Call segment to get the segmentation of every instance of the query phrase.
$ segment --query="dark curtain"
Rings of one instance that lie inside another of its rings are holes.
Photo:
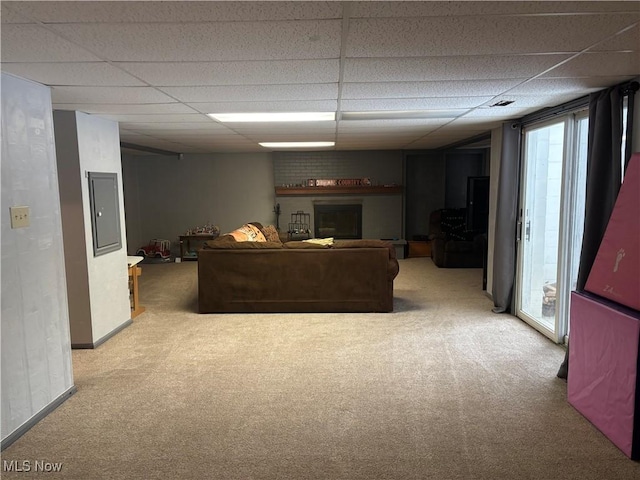
[[[512,123],[504,123],[502,130],[502,150],[499,177],[495,229],[493,268],[492,295],[494,303],[493,312],[498,313],[511,312],[516,268],[516,235],[518,216],[518,206],[520,151],[521,125]]]
[[[587,169],[584,230],[576,290],[583,291],[604,234],[619,191],[622,179],[622,166],[621,161],[622,141],[623,94],[619,85],[590,95],[587,161]],[[564,360],[557,374],[561,378],[568,378],[569,362],[569,344]],[[632,117],[628,118],[628,124],[632,123]],[[629,100],[633,102],[633,95]]]
[[[583,291],[589,274],[605,231],[616,200],[622,179],[621,153],[622,145],[622,124],[623,100],[618,87],[613,87],[591,95],[589,106],[589,123],[587,161],[587,176],[584,230],[576,291]]]

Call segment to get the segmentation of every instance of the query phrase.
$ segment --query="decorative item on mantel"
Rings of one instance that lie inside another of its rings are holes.
[[[187,230],[186,235],[208,235],[219,236],[220,230],[218,226],[208,223],[207,225],[192,228]]]
[[[306,182],[306,186],[303,182],[303,186],[312,187],[343,186],[372,186],[371,178],[364,177],[366,178],[346,179],[308,179]]]
[[[300,210],[296,212],[291,214],[291,223],[289,223],[289,228],[288,232],[289,240],[300,240],[309,239],[311,235],[310,228],[310,214]]]

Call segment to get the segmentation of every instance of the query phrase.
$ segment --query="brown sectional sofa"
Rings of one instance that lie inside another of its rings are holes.
[[[378,240],[345,240],[336,242],[330,247],[316,245],[298,241],[284,243],[274,242],[207,242],[206,247],[199,251],[198,270],[199,313],[261,312],[389,312],[393,310],[393,281],[399,270],[394,247],[389,242]]]

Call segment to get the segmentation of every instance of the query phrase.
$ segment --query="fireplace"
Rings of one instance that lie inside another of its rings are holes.
[[[321,203],[314,203],[314,237],[320,238],[332,237],[338,239],[362,239],[362,204],[343,204]]]

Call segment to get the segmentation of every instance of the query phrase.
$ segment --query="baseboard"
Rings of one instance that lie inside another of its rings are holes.
[[[4,450],[17,440],[36,424],[68,399],[72,395],[76,393],[77,389],[74,385],[68,389],[51,402],[5,438],[1,441],[0,450]]]
[[[72,349],[94,349],[101,345],[121,331],[133,323],[133,319],[129,319],[119,326],[107,334],[96,341],[92,343],[72,343],[71,346]]]
[[[493,298],[491,293],[485,290],[484,292],[483,290],[484,295],[492,301],[493,301]]]

